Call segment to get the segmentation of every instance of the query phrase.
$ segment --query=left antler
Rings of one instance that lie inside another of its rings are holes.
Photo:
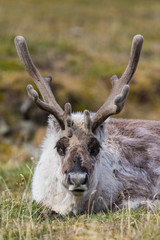
[[[39,96],[36,90],[35,91],[32,85],[28,85],[27,87],[27,91],[29,96],[38,106],[39,107],[44,110],[51,114],[53,114],[59,123],[63,131],[65,128],[65,113],[63,110],[56,101],[51,89],[50,85],[52,78],[49,76],[43,78],[40,73],[35,66],[30,56],[25,38],[21,36],[17,36],[15,39],[15,44],[17,51],[19,57],[26,70],[32,78],[34,82],[39,90],[44,101],[40,100]]]
[[[123,74],[120,79],[115,75],[111,78],[112,88],[111,92],[109,96],[106,101],[95,114],[92,119],[92,131],[94,132],[97,128],[99,126],[110,116],[119,113],[122,109],[125,103],[126,99],[128,95],[129,89],[128,83],[129,83],[137,67],[142,47],[143,41],[144,40],[142,35],[135,35],[132,41],[131,53],[129,62],[124,73]]]

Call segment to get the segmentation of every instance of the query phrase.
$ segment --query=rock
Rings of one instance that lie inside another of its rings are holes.
[[[35,132],[36,128],[35,124],[31,121],[29,121],[21,120],[19,123],[17,131],[18,132],[20,133],[21,137],[24,137],[22,138],[27,140],[31,138],[32,138]]]
[[[9,125],[8,125],[4,119],[0,119],[0,135],[2,136],[6,136],[10,134],[11,133],[11,129]]]
[[[24,118],[24,119],[28,119],[29,112],[32,106],[32,102],[31,99],[30,99],[27,97],[20,107],[20,112],[23,114]]]

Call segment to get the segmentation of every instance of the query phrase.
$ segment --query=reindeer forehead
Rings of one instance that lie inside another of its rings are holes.
[[[99,148],[100,146],[100,144],[98,140],[95,136],[89,135],[78,135],[78,136],[74,134],[71,138],[64,136],[59,139],[57,143],[57,146],[62,146],[71,150],[69,151],[73,153],[77,152],[77,151],[82,153],[82,155],[85,150],[86,152],[86,149],[90,151],[92,149]],[[80,138],[77,137],[79,136]]]
[[[77,113],[73,113],[70,117],[71,123],[68,128],[67,126],[65,129],[62,133],[62,136],[66,137],[65,136],[69,138],[71,143],[74,142],[76,144],[83,141],[88,141],[89,138],[93,137],[93,135],[92,131],[88,130],[90,129],[86,127],[86,123],[85,118],[83,113],[79,113],[79,112]]]
[[[91,139],[95,138],[95,135],[86,128],[84,120],[84,114],[80,112],[76,113],[73,113],[71,116],[73,126],[71,127],[72,131],[72,133],[71,137],[68,137],[67,132],[65,129],[61,134],[61,138],[60,141],[61,141],[66,145],[67,142],[71,147],[74,146],[84,146],[90,142],[91,140]]]
[[[76,147],[88,144],[93,137],[92,135],[88,134],[87,134],[83,131],[81,129],[77,129],[74,131],[73,132],[72,138],[71,136],[70,138],[66,136],[66,133],[64,133],[64,135],[60,140],[61,142],[62,140],[65,145],[69,144],[67,145],[71,146],[78,146]]]

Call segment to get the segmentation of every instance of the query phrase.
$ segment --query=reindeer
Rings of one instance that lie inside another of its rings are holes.
[[[95,114],[86,110],[83,112],[72,113],[71,103],[65,103],[64,111],[56,101],[50,87],[52,78],[50,76],[42,77],[32,61],[28,49],[25,39],[21,36],[15,37],[15,44],[20,60],[38,88],[43,99],[42,101],[32,85],[27,85],[27,91],[30,98],[36,103],[38,107],[49,113],[48,127],[45,139],[43,143],[42,153],[35,169],[32,184],[32,191],[33,199],[39,202],[60,214],[67,214],[71,212],[75,214],[80,213],[91,212],[96,213],[101,211],[105,212],[111,209],[121,208],[129,203],[131,208],[136,208],[147,201],[152,206],[155,199],[159,199],[160,187],[160,121],[132,120],[110,118],[110,116],[121,112],[125,103],[129,90],[129,83],[137,67],[143,42],[143,36],[137,35],[133,38],[131,50],[130,59],[126,69],[120,78],[115,75],[111,78],[112,87],[110,95],[105,102]]]

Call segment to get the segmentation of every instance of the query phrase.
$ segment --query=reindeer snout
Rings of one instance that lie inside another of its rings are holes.
[[[72,173],[72,172],[68,174],[68,184],[70,185],[74,185],[76,187],[80,187],[82,185],[86,185],[88,181],[88,177],[87,173],[80,173],[82,172]]]
[[[66,178],[67,182],[68,188],[74,195],[78,196],[83,194],[83,192],[87,190],[89,185],[89,177],[87,169],[83,166],[82,165],[82,159],[80,154],[76,154],[73,158],[74,165],[73,166],[67,174]]]

